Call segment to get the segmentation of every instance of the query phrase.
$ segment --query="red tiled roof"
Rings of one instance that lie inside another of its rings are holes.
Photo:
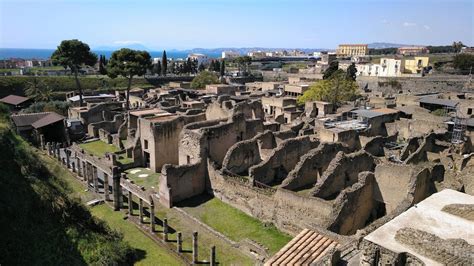
[[[24,102],[29,100],[29,98],[21,96],[15,95],[9,95],[5,97],[1,99],[0,98],[0,102],[7,103],[5,104],[15,105],[15,106],[20,104]]]
[[[41,113],[36,113],[24,114],[12,115],[11,117],[16,127],[21,127],[30,126],[36,128],[40,128],[45,126],[59,121],[63,119],[64,119],[64,117],[56,113],[52,112],[43,112]]]
[[[339,243],[332,239],[317,232],[308,229],[304,229],[294,238],[264,264],[265,266],[282,265],[309,265],[324,256],[330,250],[339,246]]]
[[[32,124],[33,127],[37,129],[57,122],[65,119],[65,117],[56,113],[52,112],[51,113],[37,121]]]

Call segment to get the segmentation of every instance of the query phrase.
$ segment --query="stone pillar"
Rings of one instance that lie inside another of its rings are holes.
[[[41,150],[44,150],[45,148],[45,141],[44,136],[42,133],[40,136],[40,144]]]
[[[198,232],[196,231],[194,231],[192,237],[192,242],[193,246],[192,253],[193,261],[192,261],[194,264],[198,262]]]
[[[104,172],[103,174],[104,178],[104,199],[105,201],[109,201],[110,200],[109,195],[109,191],[108,174]]]
[[[133,195],[131,191],[128,191],[128,206],[129,214],[127,215],[132,216],[133,214]]]
[[[56,144],[57,143],[53,142],[51,148],[51,155],[54,157],[56,157]]]
[[[167,218],[164,218],[163,223],[163,239],[166,241],[168,241],[168,225]]]
[[[82,163],[82,167],[83,179],[84,181],[88,181],[87,176],[87,163],[83,161]]]
[[[74,172],[75,174],[76,170],[76,166],[74,161],[71,162],[71,166],[72,172]]]
[[[141,224],[144,222],[143,219],[143,201],[140,197],[139,200],[139,220]]]
[[[66,149],[64,149],[66,157],[66,167],[69,168],[70,168],[70,153],[69,153],[70,151]]]
[[[46,143],[46,148],[48,155],[51,155],[51,143],[49,142]]]
[[[181,232],[177,232],[177,251],[179,254],[182,250],[182,236]]]
[[[149,211],[150,215],[150,229],[152,233],[155,231],[155,218],[154,203],[150,195],[150,207]]]
[[[97,167],[92,166],[92,175],[94,187],[94,191],[97,193],[99,192],[98,183],[98,171]]]
[[[61,158],[60,151],[61,146],[58,142],[56,146],[57,158],[59,162],[61,162]]]
[[[215,248],[216,250],[215,246],[212,246],[210,252],[210,264],[211,266],[215,266],[216,264],[216,255]]]
[[[122,205],[122,203],[121,205],[122,199],[120,181],[121,176],[118,170],[118,167],[114,167],[113,169],[112,167],[113,189],[114,209],[115,211],[119,211]]]
[[[76,153],[76,158],[77,172],[78,176],[82,177],[81,166],[81,162],[79,158],[78,158]]]

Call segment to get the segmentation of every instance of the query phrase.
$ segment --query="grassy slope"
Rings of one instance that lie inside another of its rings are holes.
[[[279,231],[272,225],[265,225],[258,220],[231,206],[222,202],[218,198],[213,198],[195,207],[190,208],[186,206],[184,209],[196,217],[216,230],[222,233],[234,241],[240,241],[246,238],[253,240],[267,247],[272,254],[276,252],[292,239],[290,236]],[[185,201],[182,205],[186,205]]]
[[[0,217],[0,255],[0,264],[11,265],[74,265],[97,264],[131,264],[136,254],[132,248],[122,240],[122,235],[112,230],[101,221],[92,217],[88,210],[76,200],[72,199],[67,195],[73,190],[59,177],[57,173],[44,166],[42,161],[33,148],[9,130],[4,120],[0,120],[0,127],[0,182],[0,209],[2,213]]]

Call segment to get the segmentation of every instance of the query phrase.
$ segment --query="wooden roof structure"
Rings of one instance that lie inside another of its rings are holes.
[[[284,265],[309,265],[321,258],[330,251],[340,246],[340,245],[337,241],[310,229],[304,229],[294,238],[264,264],[265,266]]]

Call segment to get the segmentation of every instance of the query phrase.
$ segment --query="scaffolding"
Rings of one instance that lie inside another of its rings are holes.
[[[454,121],[452,132],[452,134],[451,143],[456,144],[460,144],[464,142],[464,134],[466,130],[467,126],[467,120],[466,118],[461,116],[461,115],[456,114],[456,118],[455,116]]]

